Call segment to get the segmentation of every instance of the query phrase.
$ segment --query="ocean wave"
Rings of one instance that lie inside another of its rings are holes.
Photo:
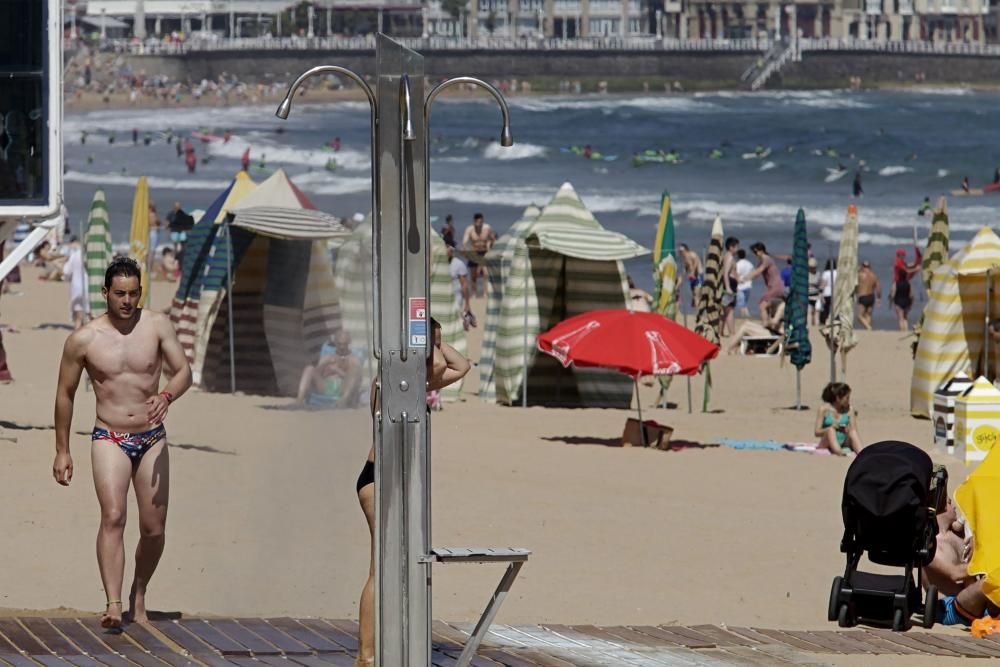
[[[566,110],[595,110],[611,113],[627,107],[654,111],[683,113],[715,111],[721,110],[719,106],[687,95],[650,95],[639,97],[536,97],[514,98],[508,101],[510,108],[533,112],[548,112]]]
[[[149,187],[155,189],[192,190],[211,190],[220,191],[228,187],[230,181],[203,179],[173,179],[155,176],[150,176],[148,179]],[[64,180],[70,182],[93,184],[101,186],[122,186],[135,187],[139,176],[116,173],[108,173],[102,174],[70,170],[64,174]]]
[[[774,161],[768,161],[762,164],[758,170],[760,172],[768,171],[778,166]]]
[[[945,169],[938,169],[937,172],[937,177],[942,178],[946,177],[950,174],[949,170]]]
[[[175,131],[185,128],[220,128],[219,134],[226,128],[233,129],[252,124],[271,124],[277,126],[284,122],[276,118],[269,107],[245,106],[226,107],[197,107],[154,109],[137,108],[70,113],[65,115],[63,125],[64,136],[71,138],[83,131],[112,130],[129,133],[133,128],[141,131],[164,131],[172,127]],[[275,109],[278,103],[275,99]]]
[[[957,87],[923,87],[908,89],[904,89],[898,92],[916,96],[925,95],[965,96],[966,95],[972,95],[975,91],[971,88],[955,86]]]
[[[888,177],[914,172],[913,168],[900,165],[892,165],[881,168],[877,173],[881,176]]]
[[[861,232],[858,235],[858,241],[860,245],[889,246],[898,246],[907,248],[913,244],[913,236],[894,236],[889,234]],[[832,242],[839,243],[841,236],[839,231],[824,226],[820,231],[820,235],[823,240]],[[920,239],[921,244],[924,239]]]
[[[268,163],[290,164],[324,168],[330,159],[336,160],[337,170],[358,171],[368,171],[371,165],[369,150],[342,149],[336,152],[319,149],[296,148],[266,140],[249,142],[241,137],[234,136],[228,143],[212,142],[204,145],[213,157],[233,159],[238,162],[247,148],[251,151],[250,156],[252,162],[256,163],[263,159]]]
[[[547,154],[548,148],[538,145],[527,143],[516,143],[509,147],[504,147],[496,143],[492,143],[487,146],[483,152],[483,157],[488,159],[505,160],[516,160],[543,157]]]

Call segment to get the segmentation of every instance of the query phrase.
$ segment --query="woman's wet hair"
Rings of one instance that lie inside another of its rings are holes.
[[[831,404],[843,398],[851,393],[851,389],[848,384],[840,382],[830,382],[824,389],[821,396],[824,401]]]
[[[134,277],[141,281],[141,270],[137,261],[129,256],[118,255],[114,257],[106,270],[104,284],[105,288],[110,290],[114,278],[119,276],[124,277]]]

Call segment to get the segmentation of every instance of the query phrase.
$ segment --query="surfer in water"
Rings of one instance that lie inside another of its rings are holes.
[[[861,173],[860,169],[855,172],[855,174],[852,186],[853,196],[856,197],[861,197],[863,194],[863,190],[861,180]]]
[[[592,147],[588,144],[583,147],[582,156],[586,159],[591,159],[593,152]]]
[[[962,179],[961,185],[961,189],[966,193],[970,193],[970,186],[968,177],[967,176]]]

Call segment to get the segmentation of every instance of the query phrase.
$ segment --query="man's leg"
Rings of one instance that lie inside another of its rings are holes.
[[[126,521],[127,493],[132,470],[132,462],[119,446],[108,440],[92,441],[92,464],[95,487],[101,511],[101,519],[97,539],[97,558],[102,581],[109,604],[101,621],[102,627],[117,627],[121,625],[122,611],[121,595],[124,570],[124,549],[123,534]]]
[[[304,403],[308,392],[314,382],[315,372],[315,366],[309,365],[304,368],[300,381],[296,400],[299,403]]]
[[[133,481],[138,508],[140,536],[135,556],[135,576],[129,596],[131,619],[136,622],[147,622],[145,600],[146,590],[164,549],[166,520],[169,495],[169,454],[165,437],[145,453],[134,472]]]

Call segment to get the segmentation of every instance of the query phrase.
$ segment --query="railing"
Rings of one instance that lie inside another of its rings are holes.
[[[768,40],[744,39],[661,39],[651,35],[627,37],[605,36],[567,39],[527,37],[488,37],[466,38],[443,36],[423,38],[394,38],[406,47],[421,51],[473,50],[594,51],[604,50],[613,51],[744,52],[765,51],[769,45]],[[196,52],[246,51],[326,50],[367,51],[374,49],[374,38],[366,36],[361,37],[269,38],[252,38],[205,40],[191,40],[184,42],[117,40],[105,40],[99,45],[101,50],[138,55],[179,55]]]
[[[900,41],[885,41],[850,39],[800,39],[800,47],[801,51],[856,51],[886,53],[988,56],[1000,56],[1000,45],[958,42]]]

